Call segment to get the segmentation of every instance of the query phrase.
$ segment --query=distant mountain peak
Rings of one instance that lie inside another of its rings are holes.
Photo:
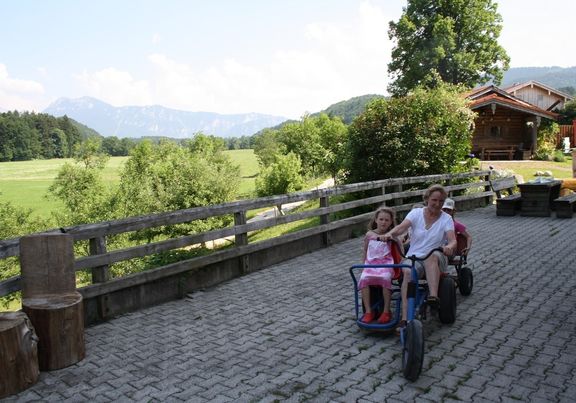
[[[250,136],[264,128],[274,126],[288,119],[284,117],[255,113],[235,114],[222,114],[211,112],[195,112],[185,111],[168,108],[158,105],[116,107],[92,97],[83,97],[79,98],[60,98],[47,107],[43,112],[56,116],[61,116],[65,115],[85,125],[94,129],[104,136],[129,137],[164,136],[174,138],[188,138],[199,132],[220,137],[233,137]]]

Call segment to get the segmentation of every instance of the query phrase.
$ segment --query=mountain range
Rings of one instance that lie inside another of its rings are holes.
[[[257,113],[241,114],[222,114],[210,112],[194,112],[177,110],[159,106],[132,106],[116,107],[94,98],[84,97],[76,99],[60,98],[42,112],[58,117],[64,115],[94,130],[103,136],[129,137],[133,138],[152,137],[189,138],[199,132],[220,137],[235,137],[250,136],[263,129],[276,127],[289,119],[288,118]],[[523,67],[510,69],[505,73],[500,87],[504,88],[513,84],[533,80],[571,94],[576,93],[576,67]],[[362,95],[332,105],[321,111],[333,116],[341,116],[347,124],[364,109],[365,104],[372,99],[383,95]]]
[[[159,106],[130,106],[116,107],[94,98],[88,97],[76,98],[78,99],[61,98],[49,105],[43,112],[58,117],[65,115],[95,130],[103,136],[130,137],[155,137],[188,138],[199,132],[220,137],[234,137],[249,136],[264,128],[274,126],[288,119],[284,117],[256,113],[236,114],[222,114],[210,112],[194,112],[177,110]]]

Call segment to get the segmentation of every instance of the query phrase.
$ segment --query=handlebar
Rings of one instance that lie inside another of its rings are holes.
[[[408,256],[404,254],[403,249],[399,240],[395,238],[390,238],[389,242],[395,243],[399,253],[403,258],[409,259],[413,261],[423,261],[429,258],[434,252],[438,251],[443,253],[443,249],[442,247],[438,247],[431,250],[423,257],[418,257],[414,255]]]

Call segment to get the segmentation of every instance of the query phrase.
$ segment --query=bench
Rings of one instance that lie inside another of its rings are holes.
[[[576,205],[576,193],[562,196],[554,200],[554,204],[556,212],[556,218],[572,218],[574,209]]]
[[[500,191],[505,190],[510,194],[512,194],[515,187],[517,186],[515,176],[510,176],[508,177],[504,177],[495,179],[490,181],[490,186],[492,190],[496,195],[499,200],[502,196]]]
[[[490,160],[492,156],[504,157],[509,160],[513,160],[516,150],[516,146],[512,145],[511,146],[491,147],[486,147],[481,149],[481,160]]]
[[[502,198],[498,198],[496,201],[496,212],[497,216],[514,216],[521,208],[522,198],[521,200],[521,196],[518,192],[517,194],[513,194]]]

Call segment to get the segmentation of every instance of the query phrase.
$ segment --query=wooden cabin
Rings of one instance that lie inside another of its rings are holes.
[[[538,128],[543,119],[557,120],[558,114],[533,105],[493,85],[475,89],[466,95],[470,102],[470,108],[478,114],[475,120],[475,127],[472,142],[472,153],[482,160],[499,159],[529,159],[536,150]]]
[[[503,89],[508,93],[522,100],[547,111],[560,111],[564,106],[566,102],[573,100],[573,97],[562,92],[535,81],[529,81],[527,82],[513,85]]]

